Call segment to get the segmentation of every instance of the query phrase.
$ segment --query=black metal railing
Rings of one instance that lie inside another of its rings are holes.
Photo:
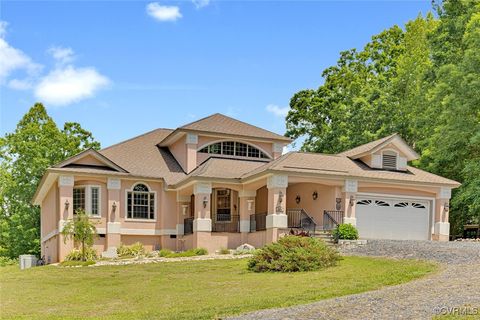
[[[212,225],[212,232],[240,232],[240,220],[239,215],[221,214],[217,214]]]
[[[317,225],[312,217],[308,215],[304,209],[300,209],[294,208],[296,209],[287,209],[287,214],[288,228],[294,228],[301,229],[310,233],[314,233]]]
[[[342,211],[329,211],[325,210],[324,212],[323,219],[323,229],[326,230],[331,230],[335,229],[338,225],[343,223],[344,216],[344,212]]]
[[[184,235],[193,234],[193,222],[194,218],[193,217],[189,217],[184,219]]]
[[[266,230],[266,219],[267,213],[256,213],[250,215],[250,232],[252,232]]]

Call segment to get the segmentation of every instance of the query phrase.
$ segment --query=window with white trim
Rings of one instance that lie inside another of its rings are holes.
[[[73,211],[75,215],[79,209],[85,211],[88,215],[97,217],[101,216],[101,190],[100,186],[88,185],[81,186],[75,186],[73,189]]]
[[[397,168],[397,155],[395,152],[391,151],[384,151],[382,155],[382,167],[385,169],[396,170]]]
[[[268,159],[269,157],[263,152],[257,148],[248,144],[240,142],[232,141],[223,141],[208,145],[198,151],[201,153],[216,154],[234,156],[244,157],[257,158]]]
[[[139,183],[134,186],[132,190],[127,192],[127,219],[132,219],[155,220],[155,192],[151,192],[148,187],[144,184]]]

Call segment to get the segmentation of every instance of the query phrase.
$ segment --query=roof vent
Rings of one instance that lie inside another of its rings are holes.
[[[384,169],[391,169],[396,170],[397,168],[397,155],[392,153],[387,152],[383,154],[382,161],[382,165]]]

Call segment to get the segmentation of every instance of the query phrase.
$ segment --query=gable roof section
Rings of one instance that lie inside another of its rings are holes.
[[[186,174],[173,156],[167,148],[161,148],[156,145],[173,131],[169,129],[157,129],[136,137],[98,151],[103,155],[107,157],[127,170],[131,175],[140,177],[151,178],[163,178],[167,184],[173,184],[185,178]]]
[[[363,178],[387,182],[392,181],[403,183],[414,183],[431,184],[448,185],[453,187],[457,187],[461,184],[455,181],[409,166],[407,166],[408,172],[378,170],[370,168],[361,162],[342,155],[331,155],[315,153],[297,152],[291,152],[265,165],[243,175],[241,181],[246,181],[249,179],[266,173],[283,172],[291,174],[300,174],[330,176],[333,178]]]
[[[286,137],[258,127],[218,113],[201,119],[178,128],[164,140],[159,145],[165,146],[174,141],[179,134],[189,132],[229,135],[266,140],[274,140],[289,143],[293,140]]]
[[[92,170],[109,171],[109,170],[117,172],[127,173],[127,170],[126,170],[108,158],[97,151],[91,148],[81,152],[74,156],[73,156],[58,164],[53,166],[52,168],[80,168]],[[93,157],[98,162],[94,164],[82,163],[79,161],[89,157]]]
[[[419,159],[419,155],[405,142],[401,136],[396,133],[380,139],[367,143],[346,151],[339,153],[339,155],[349,157],[353,159],[357,159],[368,154],[374,153],[390,143],[394,144],[397,147],[407,156],[408,161]]]

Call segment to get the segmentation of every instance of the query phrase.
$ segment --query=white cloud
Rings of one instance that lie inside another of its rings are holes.
[[[0,38],[4,38],[5,34],[6,36],[6,31],[8,24],[6,21],[0,21]]]
[[[52,56],[58,63],[63,64],[69,63],[73,61],[75,57],[74,56],[74,52],[71,48],[67,48],[56,46],[57,47],[52,47],[47,50],[48,53],[52,55]]]
[[[35,96],[43,102],[49,105],[56,106],[61,106],[73,103],[88,98],[93,97],[98,90],[106,86],[111,82],[108,78],[100,74],[93,68],[76,68],[70,65],[63,68],[55,69],[45,76],[41,80],[35,88]]]
[[[269,104],[268,106],[267,104],[266,110],[271,113],[278,117],[286,117],[287,114],[289,110],[289,107],[285,107],[283,108],[273,104]]]
[[[0,21],[0,85],[6,83],[7,79],[14,72],[20,70],[24,70],[30,75],[37,73],[42,67],[41,65],[34,63],[30,57],[20,50],[13,47],[4,39],[6,32],[7,23],[4,21]]]
[[[8,82],[8,87],[12,89],[19,90],[27,90],[32,88],[33,86],[32,79],[26,78],[28,79],[13,79]]]
[[[165,6],[161,5],[157,2],[152,2],[147,5],[146,8],[147,13],[154,18],[160,21],[176,21],[176,20],[181,18],[183,16],[182,15],[178,6]]]
[[[210,4],[210,0],[192,0],[192,2],[195,6],[198,9],[208,6]]]

